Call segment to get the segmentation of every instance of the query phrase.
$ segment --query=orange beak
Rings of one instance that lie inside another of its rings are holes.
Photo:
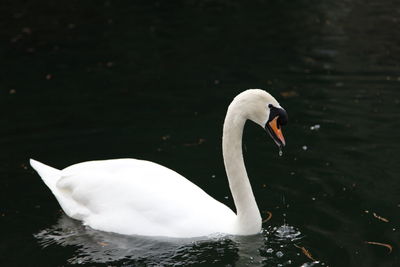
[[[272,120],[271,120],[268,124],[270,128],[273,132],[276,137],[277,138],[278,138],[280,142],[281,142],[284,147],[286,145],[285,140],[282,132],[280,128],[278,128],[277,119],[278,121],[278,116],[277,116]]]

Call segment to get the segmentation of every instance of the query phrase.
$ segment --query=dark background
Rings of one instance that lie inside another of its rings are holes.
[[[221,152],[222,124],[227,106],[236,94],[248,88],[262,88],[274,95],[289,114],[289,124],[283,129],[288,144],[280,158],[277,148],[265,133],[251,122],[246,125],[244,140],[246,164],[261,213],[272,212],[273,218],[264,225],[266,238],[261,245],[249,241],[254,253],[242,254],[246,240],[229,239],[192,246],[181,245],[173,258],[168,254],[134,256],[92,260],[87,250],[83,262],[89,266],[107,261],[110,266],[173,265],[223,265],[278,266],[362,266],[399,266],[400,214],[399,158],[400,50],[400,5],[396,1],[380,0],[217,1],[16,1],[2,0],[0,4],[0,227],[0,266],[61,266],[79,263],[81,248],[93,245],[86,239],[73,242],[69,239],[44,245],[35,234],[46,228],[58,229],[57,220],[63,219],[57,202],[28,164],[31,157],[58,168],[86,160],[131,157],[151,160],[176,170],[217,199],[234,208],[225,176]],[[272,242],[274,227],[285,222],[301,232],[302,239],[292,242]],[[71,220],[68,230],[81,229],[77,237],[97,235]],[[319,263],[314,263],[295,245],[306,248]],[[391,245],[392,251],[383,246],[366,244],[372,241]],[[284,253],[283,257],[276,256],[276,246]],[[309,127],[320,125],[318,131]],[[274,253],[269,254],[268,249],[274,247]],[[132,239],[130,247],[138,243]]]

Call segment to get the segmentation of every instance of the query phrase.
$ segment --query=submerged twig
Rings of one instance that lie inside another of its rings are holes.
[[[268,214],[268,217],[261,222],[263,223],[268,222],[272,217],[272,213],[269,211],[265,212]]]
[[[389,252],[387,253],[389,254],[391,253],[393,249],[391,245],[389,244],[377,242],[371,241],[365,241],[366,244],[375,245],[382,246],[388,248]]]
[[[294,246],[300,249],[301,249],[302,253],[308,258],[313,261],[316,261],[313,257],[311,253],[304,247],[301,247],[295,244],[294,245]]]

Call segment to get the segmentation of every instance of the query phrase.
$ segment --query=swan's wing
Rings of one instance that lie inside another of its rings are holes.
[[[227,231],[234,220],[235,214],[228,208],[208,195],[203,190],[172,170],[151,162],[131,159],[119,159],[117,160],[97,161],[85,162],[71,166],[61,171],[61,176],[56,185],[58,189],[66,200],[75,202],[74,211],[66,211],[67,214],[75,218],[81,219],[88,225],[96,229],[125,234],[176,236],[194,236],[205,235],[215,232]]]

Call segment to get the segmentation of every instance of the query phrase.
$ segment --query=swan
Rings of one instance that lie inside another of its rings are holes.
[[[93,229],[127,235],[158,236],[184,238],[207,236],[214,234],[247,235],[258,234],[261,230],[262,219],[246,171],[242,151],[242,135],[246,120],[250,120],[265,128],[279,148],[286,144],[281,128],[287,123],[287,113],[273,96],[261,89],[248,89],[235,97],[228,108],[223,127],[222,149],[225,168],[236,209],[236,213],[209,195],[199,187],[171,169],[149,161],[125,158],[119,159],[89,161],[75,164],[61,170],[51,167],[32,159],[30,163],[56,198],[66,215],[82,222]]]

